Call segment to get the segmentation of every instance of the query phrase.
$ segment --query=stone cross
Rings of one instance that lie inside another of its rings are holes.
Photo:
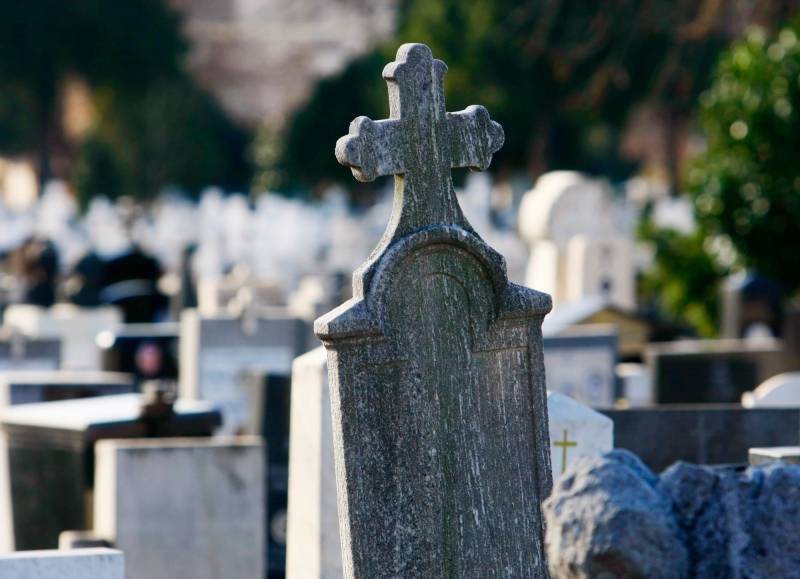
[[[551,307],[550,296],[508,282],[504,260],[473,231],[460,211],[449,174],[453,167],[486,168],[503,141],[502,129],[481,106],[450,114],[445,111],[443,85],[446,68],[423,44],[406,44],[383,72],[389,86],[391,119],[376,121],[358,117],[336,147],[337,157],[360,181],[395,174],[395,204],[385,235],[368,260],[353,275],[354,298],[316,321],[315,331],[327,348],[344,576],[348,578],[399,577],[506,577],[523,578],[546,577],[541,503],[551,489],[550,448],[540,322]]]

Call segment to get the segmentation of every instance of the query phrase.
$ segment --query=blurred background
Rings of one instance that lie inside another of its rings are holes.
[[[617,0],[596,4],[566,0],[130,0],[118,1],[2,0],[0,69],[0,254],[4,259],[3,303],[71,301],[86,306],[109,300],[99,272],[111,256],[137,249],[137,279],[158,280],[158,293],[170,298],[179,292],[181,276],[221,280],[232,273],[277,285],[285,301],[305,274],[323,269],[348,274],[366,255],[388,217],[385,182],[360,185],[334,159],[333,146],[356,115],[387,116],[386,87],[379,74],[402,41],[424,42],[450,67],[446,80],[448,111],[483,103],[506,130],[506,143],[492,164],[490,181],[472,181],[479,232],[489,238],[518,232],[520,200],[543,173],[567,169],[600,180],[627,210],[623,228],[636,240],[636,307],[691,334],[710,337],[719,334],[721,282],[734,273],[754,277],[785,300],[800,287],[800,253],[795,248],[800,220],[800,83],[800,2],[792,0]],[[506,251],[512,276],[522,281],[526,247]],[[129,321],[170,315],[163,310],[129,315]],[[459,172],[454,178],[460,190],[470,183]]]

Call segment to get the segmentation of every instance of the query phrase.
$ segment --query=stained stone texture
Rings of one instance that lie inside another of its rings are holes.
[[[124,579],[124,556],[122,551],[102,548],[65,551],[52,550],[44,551],[26,551],[0,556],[0,577],[6,579]]]
[[[392,216],[380,244],[353,276],[354,297],[315,323],[315,331],[328,350],[333,424],[344,576],[348,578],[402,577],[481,578],[546,576],[540,502],[549,494],[551,479],[540,321],[552,306],[548,295],[508,282],[503,258],[481,240],[464,218],[453,191],[451,168],[485,169],[503,142],[503,131],[482,106],[472,106],[458,113],[445,113],[443,83],[446,67],[422,44],[405,44],[382,73],[389,86],[390,119],[375,121],[360,116],[336,145],[336,156],[361,181],[395,173],[395,197]]]
[[[247,436],[235,438],[152,439],[104,440],[97,443],[94,504],[95,533],[110,540],[126,554],[126,569],[130,579],[261,579],[265,576],[264,505],[264,464],[261,438]]]
[[[800,466],[773,463],[763,468],[751,467],[744,471],[728,468],[714,468],[678,462],[657,478],[633,455],[625,451],[615,451],[602,458],[576,462],[556,484],[553,494],[546,502],[548,557],[552,576],[556,578],[623,577],[658,577],[704,579],[796,577],[800,562]]]
[[[292,381],[291,427],[289,461],[289,495],[286,579],[338,579],[342,577],[341,546],[337,515],[335,469],[326,352],[322,346],[294,359]]]

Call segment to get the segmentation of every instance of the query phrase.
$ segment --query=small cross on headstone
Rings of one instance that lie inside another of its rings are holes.
[[[562,466],[561,471],[562,475],[566,469],[567,461],[568,448],[577,446],[577,442],[568,440],[568,431],[564,429],[563,434],[563,440],[559,441],[553,442],[553,446],[562,448]]]
[[[508,282],[504,260],[471,229],[456,200],[450,174],[454,167],[485,169],[503,142],[503,130],[481,106],[454,113],[445,111],[443,82],[446,66],[424,45],[410,44],[400,47],[396,60],[383,70],[389,89],[391,119],[374,121],[361,116],[351,124],[350,134],[337,142],[336,157],[364,182],[382,175],[396,175],[393,213],[381,243],[354,275],[353,299],[316,321],[315,332],[327,347],[344,577],[502,577],[529,578],[546,576],[541,503],[551,489],[550,449],[540,324],[551,306],[550,296]]]

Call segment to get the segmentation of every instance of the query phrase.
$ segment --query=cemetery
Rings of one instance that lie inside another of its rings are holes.
[[[319,0],[219,0],[126,0],[103,14],[70,6],[51,6],[39,31],[28,8],[8,6],[8,37],[24,48],[20,71],[1,60],[0,125],[0,579],[379,579],[800,578],[800,121],[800,2],[707,2],[702,9],[658,0],[658,31],[647,3],[633,0],[616,14],[588,5],[576,11],[529,0],[507,3],[381,2],[357,9]],[[131,23],[154,36],[151,43],[130,38]],[[53,28],[52,18],[86,36]],[[47,80],[30,86],[27,71]]]

